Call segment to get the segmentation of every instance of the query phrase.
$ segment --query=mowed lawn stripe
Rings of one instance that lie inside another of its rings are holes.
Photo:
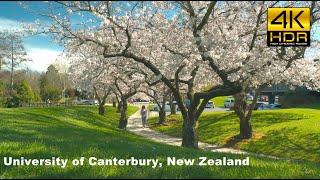
[[[244,159],[248,155],[240,155],[211,152],[171,146],[154,142],[135,135],[129,131],[118,129],[117,127],[120,114],[116,112],[116,108],[106,106],[106,116],[99,116],[97,106],[75,106],[73,107],[65,107],[0,109],[0,158],[3,162],[4,157],[12,156],[13,158],[44,159],[50,159],[53,157],[58,157],[69,160],[66,167],[62,168],[57,166],[5,166],[1,161],[0,166],[0,178],[320,178],[319,172],[320,168],[318,163],[302,161],[290,161],[278,160],[250,155],[250,166],[166,166],[167,157],[172,157],[190,159],[195,159],[198,164],[198,157],[206,157],[211,159],[215,159],[224,157],[236,159]],[[91,157],[95,157],[101,159],[109,159],[114,157],[126,159],[132,157],[139,159],[158,159],[163,163],[163,167],[154,168],[143,166],[90,166],[86,161]],[[85,156],[85,162],[84,166],[72,166],[71,160]],[[129,115],[133,114],[139,108],[133,107],[129,107]]]

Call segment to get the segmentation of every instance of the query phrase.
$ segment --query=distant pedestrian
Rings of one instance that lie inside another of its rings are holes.
[[[147,118],[147,111],[144,105],[143,104],[141,111],[140,112],[142,120],[142,126],[144,129],[146,124]]]

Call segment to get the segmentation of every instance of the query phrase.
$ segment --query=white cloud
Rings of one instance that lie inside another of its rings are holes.
[[[46,71],[48,66],[54,62],[58,57],[58,55],[62,53],[61,51],[45,48],[36,47],[28,45],[25,45],[27,53],[29,58],[33,60],[34,61],[30,62],[23,63],[22,67],[26,67],[26,66],[33,70],[40,71]],[[4,17],[0,17],[0,31],[6,29],[10,30],[23,31],[22,22],[5,18]],[[28,24],[28,22],[25,23]],[[40,34],[43,35],[45,34]]]
[[[53,63],[55,62],[58,57],[62,52],[60,51],[49,49],[34,47],[29,47],[31,46],[27,47],[27,53],[29,58],[33,60],[34,61],[30,62],[23,63],[31,69],[33,70],[40,71],[46,71],[48,66]]]
[[[11,32],[15,31],[16,32],[27,32],[28,30],[29,25],[32,24],[34,25],[36,23],[32,22],[25,22],[9,19],[2,17],[0,17],[0,31],[5,30],[10,30]],[[38,35],[43,36],[48,36],[48,35],[43,33],[39,33]],[[34,31],[37,31],[35,30],[37,29],[33,28]],[[23,26],[24,23],[25,29]],[[24,35],[28,35],[28,32],[27,34]]]
[[[0,16],[0,21],[1,27],[0,25],[0,30],[11,29],[11,30],[14,29],[20,31],[24,30],[23,29],[22,24],[23,23],[15,20],[13,20],[9,19],[1,17]]]

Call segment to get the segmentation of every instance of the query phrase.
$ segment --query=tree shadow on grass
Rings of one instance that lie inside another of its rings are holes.
[[[262,138],[255,141],[249,142],[246,149],[249,149],[250,151],[262,153],[263,152],[267,154],[273,155],[281,157],[289,157],[293,159],[307,159],[320,162],[320,159],[317,158],[320,157],[320,147],[319,145],[320,135],[315,133],[303,134],[299,133],[297,127],[292,128],[283,128],[279,130],[271,130],[267,133],[265,138]]]
[[[312,104],[305,105],[299,106],[296,107],[298,108],[313,109],[315,109],[319,110],[320,108],[320,103],[316,103]]]
[[[39,157],[39,156],[52,157],[54,154],[46,154],[49,152],[43,149],[43,152],[23,152],[25,147],[33,143],[37,142],[46,147],[55,149],[65,155],[74,156],[83,154],[83,152],[91,152],[92,148],[97,148],[99,152],[103,152],[127,155],[131,148],[137,150],[138,152],[148,150],[148,151],[152,150],[154,146],[152,143],[146,144],[144,146],[138,145],[141,141],[142,138],[138,138],[128,131],[118,129],[110,124],[103,122],[103,118],[97,119],[95,114],[91,113],[89,113],[89,117],[93,114],[91,118],[87,118],[88,114],[84,118],[72,117],[72,121],[64,120],[60,118],[33,112],[25,112],[11,118],[9,114],[6,115],[5,119],[0,123],[5,125],[0,128],[0,140],[4,143],[15,143],[19,145],[16,147],[10,147],[11,151],[6,153],[13,155],[19,151],[27,155]],[[84,126],[80,124],[82,121],[88,123]],[[116,153],[117,149],[122,149],[123,151]],[[22,120],[29,120],[22,123],[18,123]],[[99,122],[94,122],[94,120],[101,121]],[[117,120],[113,120],[112,121],[117,122]]]
[[[245,139],[241,138],[240,134],[235,135],[231,137],[226,140],[224,145],[222,147],[230,148],[234,148],[240,143],[248,143],[256,141],[260,139],[264,138],[266,137],[262,134],[258,133],[253,133],[252,137],[249,139]]]
[[[231,121],[235,118],[236,118],[236,117],[235,113],[225,113],[221,114],[208,114],[208,115],[206,114],[200,117],[199,120],[200,122],[201,120],[201,124],[203,124],[205,126],[213,124],[227,119]],[[205,121],[203,120],[201,119],[205,119]]]
[[[266,111],[268,112],[264,112],[254,113],[251,119],[251,121],[255,127],[263,127],[271,125],[278,123],[288,122],[293,121],[297,121],[307,119],[309,118],[307,117],[303,114],[294,113],[282,112],[276,111],[278,112],[274,112]]]

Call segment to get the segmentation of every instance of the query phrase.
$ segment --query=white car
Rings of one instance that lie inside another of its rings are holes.
[[[79,101],[75,99],[75,100],[72,101],[72,104],[79,105],[77,104],[81,104],[81,101]]]
[[[234,105],[235,100],[230,98],[227,98],[226,100],[225,98],[224,105],[226,108],[230,108],[233,104]]]
[[[214,108],[214,102],[210,101],[209,100],[205,107],[206,108]]]
[[[166,101],[165,106],[165,112],[171,112],[170,104],[169,101]],[[175,105],[176,111],[177,111],[181,110],[179,109],[176,101],[173,101],[173,102]],[[161,109],[157,106],[156,106],[152,108],[156,111],[159,111]],[[161,101],[160,104],[162,104]]]
[[[253,101],[253,99],[254,97],[250,95],[249,94],[246,98],[246,100]]]
[[[97,100],[92,100],[90,104],[93,105],[99,105],[99,101]]]

